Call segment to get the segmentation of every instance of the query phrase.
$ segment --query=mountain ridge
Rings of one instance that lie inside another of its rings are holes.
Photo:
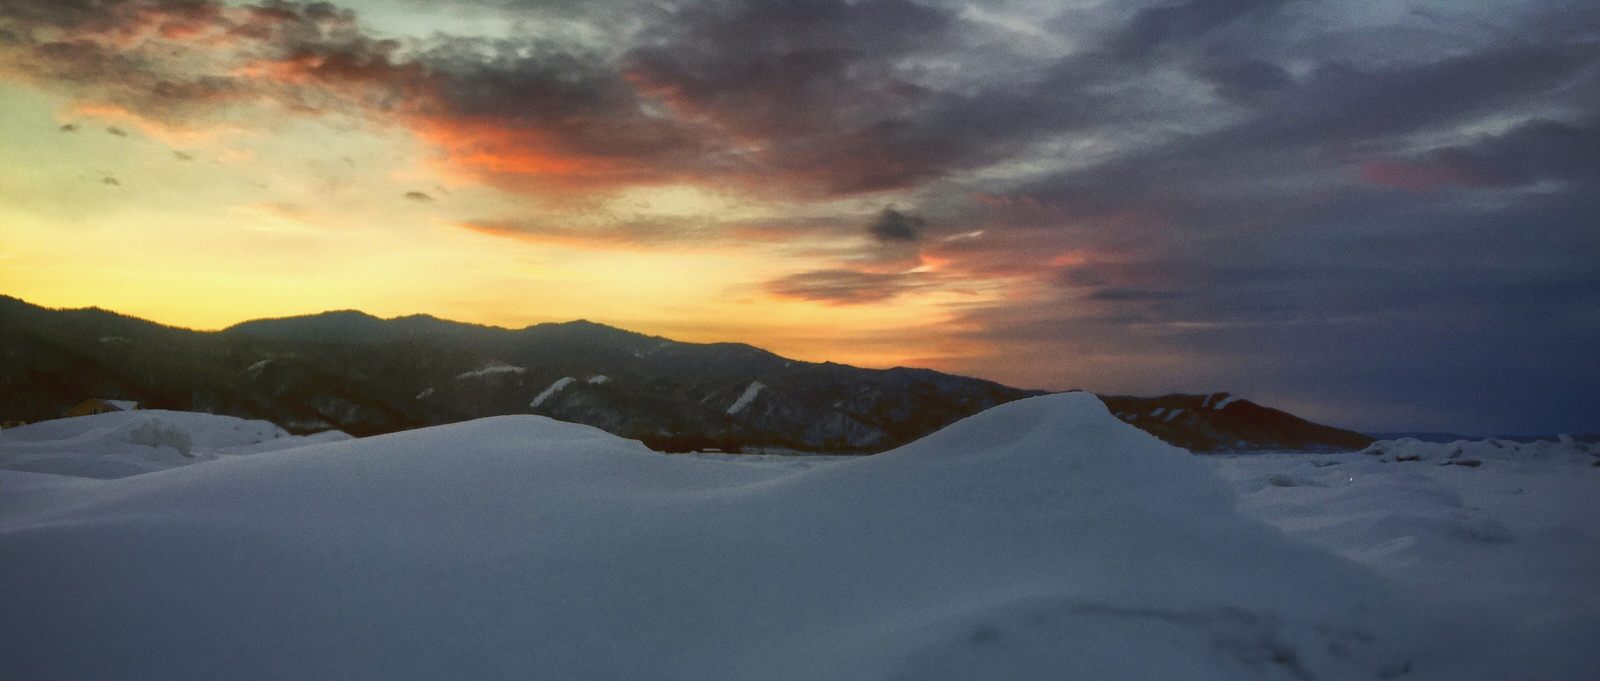
[[[686,343],[584,320],[535,324],[519,329],[457,322],[419,313],[384,319],[355,309],[246,321],[215,331],[189,331],[99,309],[55,310],[0,296],[0,350],[7,362],[0,369],[0,420],[50,419],[86,397],[135,399],[149,406],[269,419],[296,433],[333,428],[364,436],[499,414],[534,413],[598,427],[667,450],[776,448],[818,451],[869,452],[893,448],[989,407],[1048,391],[1020,389],[987,380],[910,367],[874,369],[790,359],[745,343]],[[1120,418],[1174,444],[1200,452],[1226,449],[1361,448],[1372,441],[1363,435],[1314,423],[1221,393],[1155,397],[1101,396]]]

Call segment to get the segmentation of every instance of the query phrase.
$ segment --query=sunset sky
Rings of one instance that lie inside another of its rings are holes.
[[[582,318],[685,341],[745,341],[791,357],[875,366],[926,366],[1027,387],[1137,394],[1229,391],[1318,420],[1367,430],[1434,429],[1472,433],[1600,431],[1600,7],[1586,1],[1204,0],[1145,2],[834,0],[760,2],[409,0],[239,3],[204,0],[6,0],[0,3],[0,292],[51,307],[97,306],[180,326],[214,330],[246,319],[352,308],[387,317],[415,313],[512,327]]]

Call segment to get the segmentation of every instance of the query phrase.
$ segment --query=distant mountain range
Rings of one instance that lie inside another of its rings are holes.
[[[498,414],[532,413],[595,426],[663,450],[780,448],[813,451],[868,452],[894,448],[991,406],[1043,393],[920,368],[866,369],[837,364],[794,361],[742,343],[683,343],[584,321],[535,325],[519,330],[454,322],[423,315],[382,319],[355,310],[246,322],[218,332],[201,332],[171,327],[98,309],[53,310],[0,295],[0,421],[51,419],[90,397],[136,400],[144,406],[263,418],[299,433],[335,428],[357,435],[371,435]],[[1373,441],[1365,435],[1309,422],[1280,411],[1220,393],[1153,397],[1101,396],[1118,417],[1173,444],[1196,451],[1239,449],[1355,449]]]

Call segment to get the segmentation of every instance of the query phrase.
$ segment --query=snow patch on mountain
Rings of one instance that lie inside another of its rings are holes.
[[[737,399],[727,408],[726,413],[731,416],[739,413],[747,407],[760,393],[766,386],[758,381],[753,381]]]
[[[515,366],[504,363],[492,363],[476,369],[459,374],[454,378],[458,380],[472,379],[505,374],[524,374],[527,370],[523,367]]]
[[[572,377],[564,377],[555,381],[543,391],[536,396],[529,404],[530,408],[537,408],[546,401],[572,384],[576,379]]]

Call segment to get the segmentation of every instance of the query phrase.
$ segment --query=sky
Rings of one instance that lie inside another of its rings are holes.
[[[353,308],[388,317],[416,313],[511,327],[582,318],[687,341],[744,341],[791,357],[873,366],[924,366],[1024,387],[1132,394],[1227,391],[1324,422],[1371,431],[1432,430],[1478,433],[1600,432],[1600,5],[1590,1],[1204,0],[1141,2],[838,0],[727,2],[528,0],[350,0],[328,3],[191,0],[8,0],[0,5],[0,292],[51,307],[97,306],[180,326],[213,330],[247,319]]]

